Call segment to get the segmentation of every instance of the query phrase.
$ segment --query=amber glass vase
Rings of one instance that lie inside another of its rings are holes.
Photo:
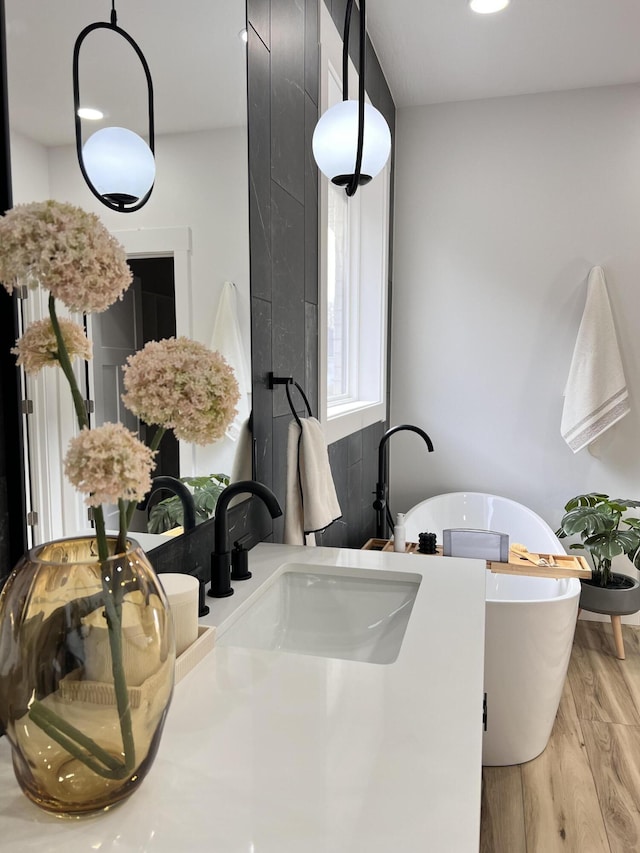
[[[173,688],[175,656],[173,628],[166,596],[144,552],[130,539],[127,551],[99,562],[95,539],[89,537],[56,541],[30,550],[18,563],[0,596],[0,720],[11,744],[16,778],[25,795],[43,809],[61,815],[75,816],[106,810],[131,795],[144,779],[156,755]],[[109,554],[115,549],[115,540],[109,540]]]

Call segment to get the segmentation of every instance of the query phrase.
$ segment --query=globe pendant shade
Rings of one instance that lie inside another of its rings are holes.
[[[347,100],[334,105],[322,115],[315,128],[312,141],[312,148],[315,160],[322,173],[335,183],[343,186],[355,172],[358,134],[358,100]],[[391,148],[391,135],[387,123],[379,111],[369,104],[365,103],[364,120],[364,136],[360,183],[366,183],[380,172],[387,162]]]
[[[85,170],[91,183],[100,195],[119,204],[132,203],[144,197],[152,188],[155,178],[155,162],[153,153],[145,141],[137,134],[125,128],[117,127],[108,127],[100,130],[91,135],[83,147],[82,153]]]

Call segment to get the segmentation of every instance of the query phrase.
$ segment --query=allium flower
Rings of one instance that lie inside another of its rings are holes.
[[[58,346],[51,320],[47,318],[33,323],[27,328],[11,352],[18,356],[17,364],[22,365],[28,374],[35,374],[43,367],[59,365]],[[58,320],[64,342],[70,359],[78,357],[88,360],[92,358],[92,344],[87,338],[84,330],[80,325],[64,318]]]
[[[151,472],[155,454],[134,435],[121,424],[106,423],[98,428],[84,429],[70,441],[65,460],[65,473],[73,486],[87,495],[85,502],[91,506],[98,506],[103,503],[116,503],[120,499],[136,502],[142,500],[151,487]]]
[[[49,200],[16,206],[0,218],[0,280],[10,294],[19,283],[27,283],[31,286],[40,283],[71,310],[85,313],[102,312],[118,299],[129,286],[132,278],[123,249],[96,216],[70,204]]]
[[[173,430],[177,438],[203,445],[211,443],[221,438],[236,415],[236,405],[240,397],[239,388],[233,370],[219,353],[210,350],[202,344],[183,337],[150,342],[139,352],[128,358],[124,370],[125,393],[122,398],[127,408],[146,422]]]

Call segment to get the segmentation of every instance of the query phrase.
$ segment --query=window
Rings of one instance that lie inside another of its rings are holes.
[[[389,203],[389,164],[370,184],[359,188],[355,196],[348,198],[343,188],[337,187],[321,175],[320,214],[320,415],[329,444],[386,417],[386,351]],[[321,104],[322,112],[342,99],[342,40],[323,3],[321,15],[321,51],[322,61]],[[357,74],[352,66],[349,73],[350,95],[357,97]]]
[[[354,385],[349,356],[350,342],[353,338],[349,325],[357,309],[352,304],[355,287],[350,286],[353,279],[348,268],[350,255],[349,214],[346,192],[342,189],[330,184],[328,190],[327,233],[327,315],[327,404],[332,406],[351,399],[353,395]]]

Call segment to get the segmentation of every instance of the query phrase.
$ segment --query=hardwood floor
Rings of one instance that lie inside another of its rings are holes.
[[[626,660],[620,661],[615,656],[613,635],[610,623],[578,621],[567,680],[549,744],[539,757],[523,765],[500,768],[484,768],[480,852],[485,853],[628,853],[640,853],[640,628],[623,626]]]

